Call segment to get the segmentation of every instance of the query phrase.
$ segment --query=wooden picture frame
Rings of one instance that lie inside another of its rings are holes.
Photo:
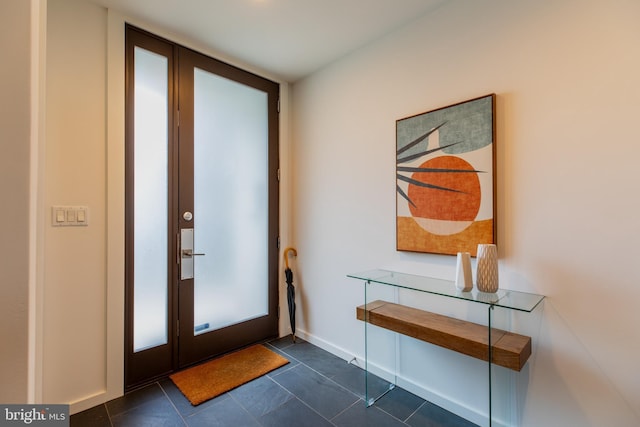
[[[468,252],[475,257],[477,244],[496,243],[495,116],[495,93],[398,120],[396,124],[396,250],[453,255],[459,252]]]

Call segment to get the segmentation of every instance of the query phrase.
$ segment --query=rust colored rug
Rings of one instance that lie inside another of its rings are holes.
[[[190,402],[195,406],[259,377],[288,363],[287,359],[261,345],[255,345],[223,356],[174,374],[170,378]]]

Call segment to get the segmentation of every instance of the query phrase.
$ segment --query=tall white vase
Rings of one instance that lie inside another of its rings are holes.
[[[456,279],[455,284],[457,289],[463,292],[468,292],[472,290],[473,286],[473,282],[471,266],[470,255],[468,252],[457,252],[457,258]]]
[[[482,292],[493,293],[497,292],[499,288],[498,271],[498,263],[497,248],[495,244],[479,244],[477,248],[477,266],[476,277],[478,290]]]

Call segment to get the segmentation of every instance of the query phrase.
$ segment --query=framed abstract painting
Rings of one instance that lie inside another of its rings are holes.
[[[495,112],[495,93],[402,119],[396,121],[396,224],[397,250],[453,255],[459,252],[468,252],[475,257],[477,244],[496,243]]]

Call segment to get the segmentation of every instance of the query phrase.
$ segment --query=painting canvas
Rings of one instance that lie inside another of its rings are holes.
[[[495,196],[495,94],[477,98],[396,121],[396,204],[397,250],[443,254],[455,254],[459,252],[468,252],[475,256],[478,243],[496,243]]]

